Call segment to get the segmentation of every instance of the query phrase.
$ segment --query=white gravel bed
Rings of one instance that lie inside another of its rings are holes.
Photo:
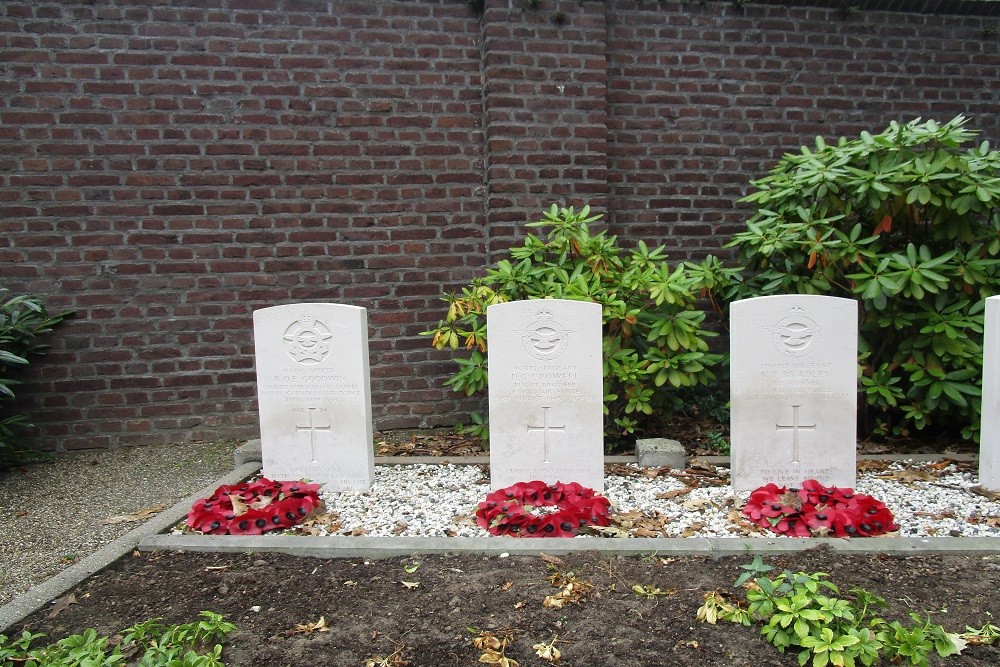
[[[367,492],[322,493],[328,511],[337,515],[338,526],[331,532],[320,529],[319,534],[386,536],[489,536],[488,532],[474,524],[474,515],[478,504],[491,490],[479,466],[443,464],[377,466],[374,486]],[[886,503],[900,526],[899,536],[955,536],[1000,537],[1000,503],[967,490],[979,483],[975,476],[949,465],[932,481],[886,479],[878,476],[906,471],[926,470],[926,464],[899,462],[880,472],[859,474],[856,490]],[[668,537],[738,537],[747,535],[747,525],[732,511],[747,500],[734,498],[729,485],[695,488],[666,499],[661,495],[685,489],[685,484],[672,476],[607,476],[605,493],[615,513],[640,512],[666,520],[663,530]],[[719,468],[719,475],[728,476],[728,471]]]

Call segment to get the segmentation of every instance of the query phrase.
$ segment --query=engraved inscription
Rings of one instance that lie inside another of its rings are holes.
[[[837,473],[836,467],[812,467],[808,466],[798,467],[792,468],[764,468],[760,470],[761,475],[770,482],[774,483],[779,486],[797,487],[803,481],[808,479],[827,480]]]
[[[314,413],[327,411],[323,408],[310,407],[305,409],[299,408],[294,411],[299,412],[307,411],[308,417],[306,425],[296,425],[296,432],[299,433],[305,431],[309,433],[309,437],[311,457],[311,463],[318,463],[316,452],[316,431],[332,432],[332,424],[321,425],[314,423]]]
[[[312,368],[299,371],[291,370],[275,375],[271,381],[263,384],[260,390],[261,397],[276,397],[282,402],[288,404],[310,404],[332,402],[341,398],[362,396],[362,386],[350,382],[336,370]]]
[[[329,355],[331,348],[329,340],[332,336],[329,329],[310,314],[305,314],[287,327],[283,335],[286,349],[292,359],[301,364],[308,365],[320,363]]]
[[[548,423],[548,411],[551,406],[543,406],[543,424],[540,426],[534,426],[528,425],[527,429],[529,433],[536,432],[541,432],[543,437],[543,463],[552,463],[549,459],[549,432],[553,431],[561,433],[565,430],[565,425],[561,426],[553,426]]]
[[[569,336],[572,332],[558,323],[550,311],[542,310],[537,313],[536,318],[522,330],[516,332],[521,338],[523,348],[531,358],[541,360],[551,360],[559,357],[565,352],[569,345]]]
[[[815,423],[807,425],[799,423],[799,409],[802,405],[792,405],[792,424],[788,425],[776,424],[776,432],[783,432],[790,431],[792,438],[792,456],[791,463],[795,464],[799,463],[799,430],[815,431],[816,427]]]
[[[818,345],[821,331],[819,326],[810,318],[805,315],[805,310],[798,306],[789,309],[789,314],[769,329],[774,346],[783,356],[798,357],[809,355]]]
[[[577,367],[564,365],[547,367],[543,369],[536,366],[519,365],[512,367],[510,375],[511,385],[504,397],[505,402],[515,401],[534,402],[539,400],[546,401],[588,400],[590,392],[584,392]]]

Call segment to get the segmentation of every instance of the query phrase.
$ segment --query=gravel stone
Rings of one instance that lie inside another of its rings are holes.
[[[489,536],[488,532],[474,523],[477,506],[490,492],[489,481],[478,466],[444,464],[377,466],[374,486],[367,492],[321,493],[329,511],[337,514],[341,528],[333,534],[365,534],[371,536]],[[950,465],[933,481],[916,481],[909,483],[883,477],[905,470],[924,470],[927,464],[899,462],[878,473],[861,473],[855,489],[882,501],[892,511],[903,535],[932,536],[1000,537],[1000,504],[970,490],[979,483],[976,476]],[[737,537],[745,535],[745,524],[730,517],[734,508],[741,507],[746,498],[735,498],[729,485],[694,488],[688,493],[665,499],[661,495],[686,488],[684,484],[672,476],[610,476],[605,477],[605,496],[610,500],[613,512],[624,513],[638,510],[661,514],[669,519],[664,529],[667,537]],[[716,472],[727,479],[729,470],[719,467]],[[582,535],[580,539],[601,539]]]
[[[108,518],[135,513],[158,504],[170,506],[211,483],[234,469],[233,452],[242,443],[234,441],[149,446],[116,450],[89,450],[57,454],[54,461],[0,472],[0,564],[0,605],[6,603],[138,526],[141,522],[102,524]]]

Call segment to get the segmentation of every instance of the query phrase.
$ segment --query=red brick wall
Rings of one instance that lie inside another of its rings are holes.
[[[456,397],[441,385],[452,369],[448,354],[435,352],[419,334],[441,318],[440,295],[466,283],[519,238],[521,225],[553,202],[594,205],[628,244],[640,239],[668,245],[675,257],[697,257],[716,249],[746,216],[735,200],[781,155],[820,134],[828,138],[882,129],[890,119],[968,115],[990,140],[1000,140],[998,40],[987,33],[991,18],[863,10],[845,19],[834,9],[749,4],[741,13],[731,3],[541,0],[537,9],[506,0],[488,0],[481,18],[462,0],[145,0],[7,1],[0,12],[0,286],[44,296],[52,309],[74,308],[78,315],[59,329],[46,362],[29,370],[22,392],[46,446],[66,449],[254,435],[256,431],[251,313],[256,308],[296,301],[338,301],[369,308],[375,425],[380,429],[453,424],[483,401]]]
[[[535,10],[526,10],[517,3],[488,0],[483,17],[483,61],[487,155],[487,211],[491,252],[503,252],[523,238],[524,223],[540,218],[539,213],[555,202],[569,204],[589,203],[598,212],[604,212],[608,180],[606,5],[600,1],[546,3]],[[562,12],[561,22],[552,17],[556,10]]]
[[[749,4],[741,10],[732,3],[609,1],[608,39],[609,221],[612,230],[627,237],[666,244],[675,259],[717,253],[720,242],[740,227],[747,215],[735,201],[748,192],[748,180],[765,175],[780,157],[821,135],[829,140],[883,130],[891,120],[908,121],[918,117],[948,120],[961,112],[994,143],[1000,139],[1000,38],[988,33],[998,25],[994,3],[943,3],[957,9],[975,8],[994,13],[994,17],[887,12],[863,8],[845,16],[840,9],[811,7],[812,3]],[[850,5],[875,6],[886,3],[858,1]],[[896,0],[896,7],[920,4]]]

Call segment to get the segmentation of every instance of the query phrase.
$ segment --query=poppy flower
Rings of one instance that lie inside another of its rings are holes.
[[[193,510],[188,515],[185,523],[189,528],[205,534],[225,534],[228,522],[221,513],[210,510]]]

